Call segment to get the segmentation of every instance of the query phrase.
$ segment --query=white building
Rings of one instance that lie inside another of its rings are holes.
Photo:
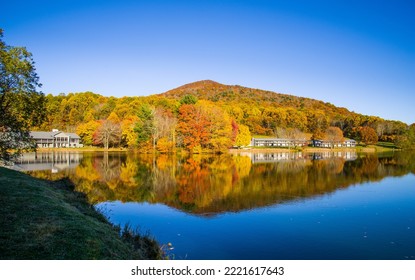
[[[352,139],[345,139],[344,141],[340,142],[336,142],[332,143],[331,141],[323,140],[312,140],[311,143],[314,147],[320,147],[331,148],[333,144],[334,149],[335,148],[340,147],[356,147],[356,141]]]
[[[251,146],[261,147],[299,147],[306,146],[308,145],[308,141],[304,139],[291,139],[271,138],[252,138],[251,142]]]
[[[34,131],[30,132],[30,136],[36,141],[37,147],[42,148],[46,148],[67,147],[84,147],[80,142],[80,137],[76,133],[72,133],[62,132],[54,129],[50,132],[38,131]]]
[[[352,139],[345,139],[344,141],[332,143],[332,142],[325,140],[313,140],[309,141],[305,139],[292,139],[270,138],[252,138],[251,142],[251,146],[256,147],[301,147],[308,146],[309,144],[315,147],[320,147],[331,148],[332,146],[336,148],[339,147],[356,147],[356,141]]]

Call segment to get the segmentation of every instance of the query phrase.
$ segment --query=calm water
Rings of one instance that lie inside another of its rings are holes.
[[[287,153],[257,154],[248,153],[235,155],[179,157],[162,155],[155,158],[123,153],[64,153],[28,155],[19,163],[18,167],[36,176],[51,179],[69,176],[80,190],[114,223],[122,226],[128,223],[133,227],[139,227],[141,232],[148,232],[162,244],[172,243],[173,248],[167,252],[175,259],[415,259],[415,155],[407,153],[396,153],[392,155],[358,155],[354,153],[327,153],[316,154]]]

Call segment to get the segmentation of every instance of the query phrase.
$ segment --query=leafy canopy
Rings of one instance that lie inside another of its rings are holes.
[[[3,40],[3,30],[0,28],[0,128],[0,163],[5,163],[23,151],[34,147],[29,134],[29,129],[42,123],[45,116],[44,105],[45,101],[43,93],[37,90],[42,86],[39,82],[39,78],[36,73],[32,54],[23,47],[18,47],[8,46]]]

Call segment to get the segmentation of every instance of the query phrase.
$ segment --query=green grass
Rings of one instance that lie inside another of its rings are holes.
[[[98,213],[87,201],[83,194],[74,192],[68,179],[52,182],[36,179],[25,174],[0,167],[0,259],[158,259],[162,257],[158,244],[150,238],[132,234],[128,230],[120,235],[120,230],[109,223],[102,214]]]
[[[399,149],[394,143],[388,142],[379,142],[378,141],[377,146],[387,148],[395,149]]]
[[[392,143],[388,142],[379,142],[375,145],[359,145],[356,147],[356,151],[358,152],[373,151],[371,152],[381,153],[392,152],[398,150],[400,150],[397,146]]]

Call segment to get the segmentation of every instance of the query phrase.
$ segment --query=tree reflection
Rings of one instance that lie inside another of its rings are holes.
[[[326,194],[351,185],[372,181],[378,181],[389,176],[400,176],[410,173],[415,173],[415,157],[409,153],[399,153],[387,156],[374,154],[362,155],[353,160],[347,160],[342,157],[331,157],[324,159],[313,156],[303,156],[270,162],[252,163],[250,156],[224,154],[219,156],[205,155],[195,155],[188,157],[179,157],[175,155],[162,155],[158,156],[114,153],[84,155],[83,161],[76,167],[75,171],[52,175],[45,172],[30,172],[36,176],[49,179],[67,176],[75,183],[77,190],[86,193],[92,203],[117,200],[125,202],[130,201],[138,202],[161,203],[191,213],[207,215],[229,211],[239,211]]]

